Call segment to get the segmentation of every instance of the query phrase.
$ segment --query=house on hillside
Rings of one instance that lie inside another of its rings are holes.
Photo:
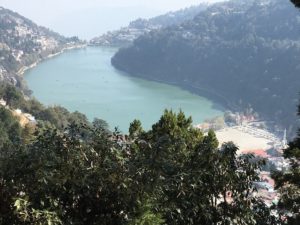
[[[30,125],[36,125],[37,123],[36,119],[35,118],[35,117],[28,113],[23,113],[21,109],[17,109],[13,111],[13,115],[19,118],[19,122],[22,127],[24,127],[29,124]]]
[[[5,100],[4,101],[2,97],[0,100],[0,105],[5,106],[3,107],[7,106],[7,104]]]
[[[21,115],[22,114],[22,110],[21,109],[17,109],[14,111],[16,115]]]
[[[30,123],[36,123],[36,121],[35,117],[28,113],[24,113],[24,116],[28,119]]]

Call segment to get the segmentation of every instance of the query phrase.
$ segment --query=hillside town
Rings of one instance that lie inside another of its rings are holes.
[[[192,6],[175,12],[169,12],[163,15],[158,16],[150,19],[142,19],[140,18],[131,22],[128,26],[118,29],[120,30],[110,31],[100,36],[94,38],[88,43],[93,46],[112,46],[114,47],[127,46],[133,43],[134,40],[141,36],[151,32],[152,31],[156,31],[165,27],[166,27],[181,23],[188,19],[192,19],[195,16],[200,12],[206,9],[211,3],[206,2],[196,6]]]
[[[124,27],[120,29],[120,30],[108,32],[105,34],[99,37],[94,38],[90,41],[89,45],[104,46],[117,46],[115,47],[128,45],[131,43],[137,38],[142,35],[154,30],[161,28],[161,26],[155,25],[146,25],[148,26],[132,27],[134,26]]]
[[[28,19],[25,18],[16,13],[6,9],[0,6],[0,30],[1,34],[0,45],[0,82],[2,81],[10,83],[15,86],[20,85],[21,77],[20,77],[26,68],[54,54],[56,54],[66,49],[76,47],[80,47],[85,44],[76,37],[66,38],[46,28],[37,25]]]
[[[272,131],[268,130],[267,123],[258,119],[255,115],[236,112],[236,113],[227,112],[224,117],[213,119],[197,125],[196,127],[207,133],[210,129],[214,130],[219,141],[219,146],[221,147],[223,143],[232,142],[239,148],[238,154],[253,154],[255,157],[267,160],[267,165],[260,174],[261,181],[254,183],[258,190],[257,196],[261,197],[270,206],[277,203],[278,199],[278,194],[274,189],[275,182],[271,177],[272,171],[286,171],[289,167],[289,161],[283,157],[283,151],[288,147],[287,142],[286,130],[280,130]]]

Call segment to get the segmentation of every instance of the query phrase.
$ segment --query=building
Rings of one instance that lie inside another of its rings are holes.
[[[22,110],[20,109],[16,109],[15,112],[17,115],[21,115],[22,114]]]
[[[24,116],[30,121],[28,122],[35,123],[36,121],[35,117],[28,113],[25,113]]]
[[[1,98],[0,101],[0,105],[1,105],[5,107],[7,105],[6,101]]]

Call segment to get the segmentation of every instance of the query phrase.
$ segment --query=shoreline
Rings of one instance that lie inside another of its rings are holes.
[[[221,93],[217,93],[216,91],[205,88],[200,87],[193,84],[191,84],[184,80],[181,84],[179,81],[168,81],[150,77],[146,76],[142,74],[130,73],[126,68],[122,68],[122,66],[118,65],[117,66],[111,61],[112,66],[116,69],[121,72],[126,76],[139,78],[151,81],[158,82],[170,85],[176,86],[184,90],[186,90],[193,94],[209,99],[213,102],[215,108],[220,109],[225,113],[226,110],[238,112],[241,112],[243,109],[226,99]],[[269,134],[272,138],[267,140],[273,143],[272,146],[273,147],[278,145],[280,141],[280,138],[275,130],[268,126],[272,131],[268,129],[259,129]],[[222,131],[229,130],[233,127],[227,127],[219,131]],[[262,121],[268,121],[268,119],[262,116]],[[265,139],[266,142],[265,137],[255,137],[259,139]],[[244,132],[248,135],[252,135],[247,132]],[[266,147],[271,145],[265,144]],[[232,129],[238,128],[237,126]],[[240,127],[247,129],[243,126]],[[252,150],[256,150],[253,147]],[[195,124],[196,126],[200,124]]]
[[[131,77],[135,77],[147,80],[170,85],[175,86],[194,94],[206,98],[210,99],[213,103],[215,108],[221,109],[223,113],[220,117],[224,117],[224,113],[227,109],[231,109],[234,107],[230,107],[230,102],[227,100],[220,94],[210,90],[196,86],[197,85],[190,84],[185,81],[182,84],[177,81],[168,81],[152,78],[147,77],[140,75],[133,75],[127,72],[118,69],[112,64],[111,66],[119,71],[126,76]],[[86,48],[87,46],[86,44],[82,45],[68,46],[53,54],[49,54],[48,56],[42,58],[29,66],[22,68],[22,71],[20,71],[20,75],[22,75],[28,70],[33,68],[38,65],[41,61],[53,58],[69,50],[75,49]],[[239,136],[238,129],[227,127],[221,130],[216,130],[216,132],[221,133],[223,138],[219,138],[225,142],[228,141],[235,141],[242,138],[237,137],[236,140],[226,139],[228,134],[225,130],[233,132],[233,136]],[[265,140],[261,140],[262,137],[255,137],[259,140],[258,142],[264,141],[263,147],[256,146],[249,148],[253,150],[260,148],[265,149],[265,146],[269,146]],[[269,142],[277,142],[278,144],[278,136],[276,141],[274,141],[274,138],[269,139],[268,137]],[[244,150],[249,150],[243,146],[239,146]],[[275,132],[269,132],[274,137]],[[198,125],[197,123],[194,123],[194,127]],[[241,110],[237,110],[235,107],[235,110],[239,111]],[[246,136],[248,138],[253,138]],[[108,47],[109,49],[112,47]],[[99,46],[94,46],[97,47]]]
[[[130,77],[134,77],[147,80],[166,84],[178,87],[191,93],[208,99],[212,101],[214,105],[213,104],[213,108],[220,109],[224,112],[227,110],[234,111],[241,111],[241,108],[229,101],[220,93],[214,92],[216,91],[208,90],[207,88],[203,88],[190,84],[185,81],[184,80],[181,84],[179,81],[168,81],[150,77],[141,74],[131,73],[125,68],[120,67],[122,66],[117,65],[117,66],[111,61],[112,66],[117,70],[121,72],[126,76]]]
[[[242,112],[246,109],[225,98],[225,96],[215,90],[211,90],[207,87],[201,87],[197,85],[190,83],[187,81],[169,81],[162,79],[155,78],[139,73],[131,73],[130,70],[114,61],[114,58],[112,58],[111,61],[112,66],[117,70],[121,72],[126,76],[139,78],[151,81],[158,82],[171,85],[176,86],[191,93],[208,99],[213,102],[213,107],[220,110],[224,112],[228,111],[237,112]],[[280,124],[271,117],[262,113],[259,118],[263,121],[275,123],[283,130],[285,127]],[[271,133],[276,133],[272,125],[268,127],[274,131]]]
[[[88,45],[86,44],[80,44],[82,45],[77,45],[65,47],[63,48],[59,51],[55,53],[47,55],[46,57],[43,57],[39,59],[35,62],[30,65],[26,66],[24,66],[21,68],[19,70],[16,74],[19,76],[24,76],[25,72],[37,66],[37,65],[45,60],[47,60],[57,56],[65,52],[70,50],[77,49],[85,48]]]

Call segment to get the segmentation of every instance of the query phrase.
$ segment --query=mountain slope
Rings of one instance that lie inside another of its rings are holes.
[[[21,73],[23,68],[37,62],[42,59],[52,54],[59,53],[62,49],[74,46],[81,43],[76,37],[66,38],[46,28],[37,25],[31,21],[14,12],[0,6],[0,81],[8,81],[13,84],[17,85],[20,78],[18,77],[17,72]]]
[[[125,46],[129,45],[137,38],[142,35],[150,32],[156,30],[169,26],[180,24],[185,21],[192,19],[200,12],[204,10],[208,7],[209,3],[202,3],[202,4],[177,11],[173,12],[166,13],[166,14],[149,19],[138,19],[130,23],[129,26],[121,28],[120,30],[112,31],[100,36],[93,39],[90,42],[91,45],[112,46]]]
[[[113,57],[112,62],[115,67],[134,75],[176,84],[183,87],[199,93],[205,94],[216,99],[228,101],[231,108],[240,109],[251,106],[264,118],[271,119],[284,126],[291,126],[295,120],[294,114],[298,101],[300,86],[300,15],[290,2],[285,0],[260,0],[250,1],[243,0],[220,3],[212,6],[202,12],[192,20],[177,26],[171,27],[147,34],[137,39],[131,47],[122,49]]]

